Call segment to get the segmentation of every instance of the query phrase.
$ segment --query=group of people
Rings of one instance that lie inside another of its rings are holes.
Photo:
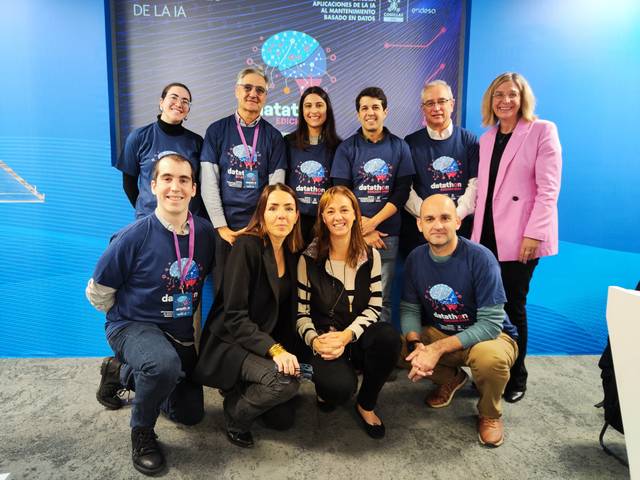
[[[171,420],[192,426],[204,416],[203,385],[215,387],[222,393],[226,436],[235,446],[252,447],[251,427],[258,418],[269,428],[288,429],[294,422],[297,391],[303,378],[311,378],[315,386],[317,409],[327,413],[356,396],[354,414],[369,437],[384,438],[385,426],[376,409],[379,393],[396,366],[404,362],[412,382],[427,378],[438,386],[424,400],[432,408],[446,407],[469,377],[461,367],[469,367],[479,394],[478,436],[481,444],[496,447],[503,443],[502,399],[515,403],[525,396],[527,376],[525,364],[527,337],[526,296],[539,257],[557,253],[557,201],[560,185],[561,149],[555,124],[535,118],[535,98],[526,80],[517,73],[503,73],[489,85],[482,102],[483,124],[491,128],[479,139],[451,122],[455,101],[450,87],[440,79],[425,85],[420,96],[426,125],[402,140],[383,125],[389,110],[384,92],[375,86],[362,90],[354,102],[361,128],[343,142],[338,136],[330,98],[321,87],[311,86],[301,95],[297,130],[284,137],[260,115],[268,93],[268,78],[255,66],[239,72],[235,88],[238,110],[208,127],[204,139],[182,126],[191,109],[192,94],[184,84],[172,83],[162,91],[157,122],[131,132],[115,167],[122,171],[124,189],[139,219],[115,234],[99,261],[85,291],[92,305],[106,313],[106,337],[115,355],[103,360],[97,400],[109,410],[122,407],[121,390],[135,390],[131,415],[133,467],[147,475],[163,471],[166,463],[153,428],[161,411]],[[398,254],[406,257],[399,332],[391,325],[391,287]],[[214,304],[198,339],[194,327],[206,275],[213,271]]]

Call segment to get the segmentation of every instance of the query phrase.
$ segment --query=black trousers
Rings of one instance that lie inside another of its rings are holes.
[[[502,279],[507,299],[505,310],[511,321],[516,327],[518,331],[518,343],[519,355],[511,369],[510,379],[505,389],[507,391],[525,391],[528,374],[525,364],[525,359],[527,350],[528,332],[526,305],[527,296],[533,273],[538,263],[538,259],[534,259],[525,264],[515,261],[500,262]]]
[[[400,336],[390,324],[385,322],[379,322],[368,327],[356,342],[348,345],[341,357],[330,361],[325,360],[315,355],[311,361],[314,369],[314,380],[317,395],[330,405],[338,405],[346,403],[353,395],[357,388],[358,380],[355,368],[361,369],[363,373],[363,380],[357,399],[358,404],[364,409],[369,411],[375,408],[379,394],[387,378],[394,368],[400,352],[401,344]]]

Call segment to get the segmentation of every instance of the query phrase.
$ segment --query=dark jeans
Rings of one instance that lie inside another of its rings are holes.
[[[363,380],[357,399],[358,404],[365,410],[374,410],[380,392],[387,378],[394,368],[398,358],[401,347],[400,336],[389,323],[378,322],[368,327],[356,342],[348,345],[342,356],[335,360],[327,361],[318,356],[313,356],[312,363],[314,370],[313,380],[315,385],[317,395],[330,405],[338,405],[346,403],[356,391],[358,380],[355,369],[361,369],[363,373]]]
[[[519,354],[511,370],[511,375],[505,391],[525,391],[528,374],[525,365],[525,360],[527,349],[528,332],[526,308],[526,301],[530,283],[534,270],[538,263],[538,258],[524,264],[516,261],[500,262],[502,279],[507,299],[505,310],[511,321],[516,327],[518,331],[518,337],[517,341]]]
[[[197,424],[204,417],[203,387],[190,381],[189,376],[195,365],[197,357],[194,346],[186,347],[176,343],[168,338],[157,325],[139,322],[128,325],[114,332],[108,341],[117,358],[122,364],[120,375],[121,383],[127,388],[135,391],[131,419],[131,427],[154,427],[161,409],[173,421],[189,425]]]
[[[259,416],[286,402],[295,396],[299,387],[298,379],[279,374],[273,360],[249,353],[245,359],[241,368],[240,377],[234,389],[224,393],[223,407],[227,430],[242,432],[249,431],[254,420]],[[282,417],[284,412],[278,412],[275,416]],[[292,409],[290,419],[295,414]]]

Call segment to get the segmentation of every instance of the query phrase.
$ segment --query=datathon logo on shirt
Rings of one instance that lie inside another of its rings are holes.
[[[240,144],[232,147],[228,150],[229,167],[226,172],[230,178],[227,181],[229,186],[243,188],[243,187],[252,188],[258,188],[258,179],[257,171],[260,165],[260,161],[261,153],[256,150],[254,155],[253,146]]]
[[[464,313],[464,305],[462,301],[462,295],[458,292],[454,291],[451,287],[445,284],[437,284],[432,286],[428,286],[425,292],[424,296],[430,303],[433,309],[433,317],[439,322],[442,329],[447,330],[457,331],[462,329],[460,325],[455,325],[466,323],[470,320],[468,314]]]
[[[329,179],[325,168],[321,163],[314,160],[308,160],[299,164],[296,168],[295,172],[298,177],[298,184],[294,190],[303,196],[301,199],[304,203],[317,204],[319,198],[328,186]]]
[[[363,164],[360,174],[364,180],[357,188],[363,194],[377,197],[390,194],[390,179],[393,173],[393,166],[380,158],[373,158]]]
[[[447,156],[440,156],[433,161],[428,167],[434,181],[430,186],[432,190],[449,191],[454,191],[462,189],[463,185],[460,179],[462,173],[458,161],[451,157]]]
[[[180,303],[181,288],[180,265],[184,269],[190,259],[182,257],[179,265],[177,260],[167,264],[161,277],[164,282],[166,291],[161,300],[164,303],[168,303],[173,307],[174,296],[177,296]],[[194,301],[198,298],[198,284],[200,280],[200,272],[203,271],[202,266],[197,264],[194,259],[190,265],[184,279],[182,286],[182,291],[191,293]],[[173,308],[161,312],[165,318],[173,316]]]

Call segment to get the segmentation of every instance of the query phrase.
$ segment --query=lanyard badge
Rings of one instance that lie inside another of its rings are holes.
[[[184,292],[184,288],[185,278],[193,262],[195,241],[195,229],[192,215],[189,211],[188,215],[189,233],[189,252],[188,250],[189,257],[183,269],[182,265],[182,261],[177,234],[173,231],[174,244],[176,252],[178,269],[180,277],[180,292],[174,294],[173,307],[173,318],[190,317],[193,312],[193,296],[191,292]]]
[[[237,118],[236,120],[236,125],[242,143],[245,149],[246,157],[245,166],[253,166],[256,160],[257,156],[256,148],[259,135],[259,124],[255,126],[251,150],[250,151],[243,131]],[[258,176],[257,171],[244,169],[243,184],[243,188],[254,189],[258,189]]]

